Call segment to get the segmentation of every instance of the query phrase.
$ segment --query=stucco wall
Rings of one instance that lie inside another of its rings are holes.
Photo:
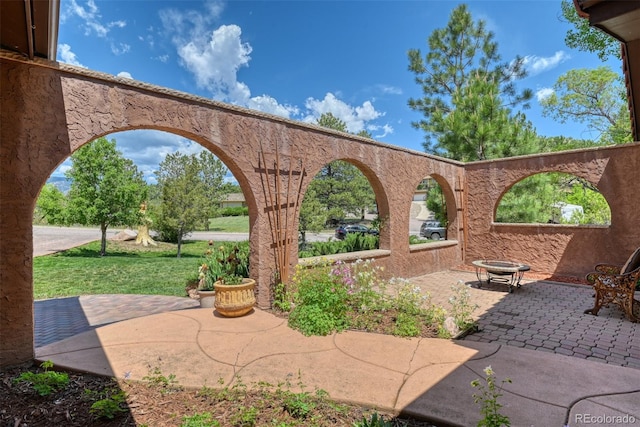
[[[640,246],[640,233],[637,228],[640,223],[640,203],[637,193],[637,183],[640,178],[640,143],[619,146],[581,150],[472,163],[466,165],[468,226],[466,262],[470,263],[474,259],[512,259],[530,264],[533,271],[564,276],[583,277],[598,261],[623,264],[636,247]],[[611,211],[611,226],[575,226],[547,224],[534,225],[502,224],[493,222],[500,197],[516,182],[528,176],[541,172],[561,172],[573,174],[589,181],[599,189],[609,204]]]
[[[277,189],[272,175],[265,182],[265,165],[260,152],[265,151],[266,168],[273,171],[278,160],[283,177],[288,177],[290,168],[294,169],[292,189],[302,188],[301,200],[312,178],[328,162],[339,159],[350,161],[361,169],[373,187],[384,224],[380,238],[381,251],[371,252],[390,275],[409,277],[446,269],[474,259],[493,258],[515,259],[531,264],[533,271],[582,276],[598,261],[622,263],[640,241],[638,229],[640,207],[635,191],[640,172],[640,148],[639,144],[474,163],[467,165],[341,133],[211,101],[194,96],[76,68],[42,61],[29,62],[0,50],[0,341],[0,367],[32,359],[33,353],[32,215],[37,195],[54,169],[82,145],[113,132],[135,129],[154,129],[175,133],[200,143],[221,159],[239,181],[250,215],[251,275],[258,283],[258,304],[263,307],[270,305],[275,260],[272,235],[269,226],[270,199],[263,185],[269,185],[273,194]],[[552,225],[505,225],[492,222],[498,199],[511,185],[532,173],[556,171],[578,174],[598,187],[609,202],[612,213],[612,227],[575,227]],[[449,242],[409,246],[407,234],[413,195],[420,181],[429,175],[436,179],[443,189],[447,205]],[[292,265],[297,261],[297,248],[293,244],[289,258]],[[290,212],[288,222],[297,230],[297,217]],[[281,193],[286,192],[286,180],[282,180]]]
[[[270,305],[275,259],[269,222],[270,199],[263,185],[269,185],[273,194],[277,191],[273,175],[265,182],[265,166],[260,152],[264,151],[268,169],[274,170],[277,155],[283,177],[288,177],[291,161],[294,172],[292,190],[302,189],[301,200],[311,179],[328,162],[340,159],[352,162],[361,169],[372,185],[385,226],[381,229],[381,248],[390,251],[383,261],[389,274],[407,276],[445,269],[462,262],[461,251],[451,247],[426,251],[411,251],[408,244],[409,212],[414,191],[424,176],[435,175],[445,190],[450,216],[450,235],[453,240],[458,236],[459,217],[453,190],[464,172],[461,164],[325,129],[211,101],[190,95],[64,65],[41,61],[28,62],[8,52],[0,51],[0,99],[2,108],[0,164],[0,365],[17,363],[33,357],[32,213],[39,192],[52,172],[78,148],[94,139],[114,132],[135,129],[154,129],[175,133],[200,143],[221,159],[239,182],[250,210],[251,275],[257,282],[257,304],[263,307]],[[297,218],[290,212],[289,223],[297,230]],[[297,248],[293,245],[289,259],[295,264]],[[281,181],[281,193],[286,192],[286,183]],[[433,256],[441,250],[443,256]]]

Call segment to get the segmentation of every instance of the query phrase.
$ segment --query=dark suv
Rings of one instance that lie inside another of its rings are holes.
[[[434,240],[439,240],[442,238],[446,239],[446,228],[442,226],[442,224],[438,221],[426,221],[421,225],[420,232],[420,236],[428,238]]]
[[[348,233],[353,233],[370,234],[377,235],[378,231],[374,229],[371,229],[363,225],[359,224],[354,224],[350,225],[342,225],[335,229],[335,237],[340,240],[344,239]]]

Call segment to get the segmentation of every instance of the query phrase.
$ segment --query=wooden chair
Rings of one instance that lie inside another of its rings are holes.
[[[586,314],[591,314],[596,315],[602,306],[607,306],[611,303],[617,304],[624,312],[628,319],[634,322],[640,322],[640,301],[634,299],[634,293],[640,277],[640,249],[638,247],[622,267],[608,264],[597,264],[594,272],[590,273],[586,276],[586,280],[594,286],[595,294],[595,303],[594,307],[585,311]]]

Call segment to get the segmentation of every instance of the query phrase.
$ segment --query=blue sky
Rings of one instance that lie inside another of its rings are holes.
[[[57,60],[64,62],[302,121],[313,122],[324,112],[330,112],[345,121],[350,132],[367,129],[377,141],[422,151],[423,133],[410,125],[422,117],[407,106],[408,98],[421,97],[421,91],[408,67],[407,51],[415,47],[427,52],[427,39],[434,29],[445,27],[453,8],[466,2],[474,20],[483,19],[494,34],[503,60],[508,61],[519,55],[526,58],[529,76],[517,83],[522,88],[531,88],[538,97],[548,93],[557,78],[570,69],[602,66],[596,55],[569,49],[563,42],[570,25],[561,21],[560,0],[531,3],[523,1],[318,1],[239,1],[61,0]],[[150,178],[165,154],[173,151],[190,152],[198,150],[200,146],[171,134],[149,131],[136,131],[110,135],[117,140],[119,149]],[[539,134],[549,136],[563,135],[589,139],[585,124],[560,124],[542,116],[538,101],[534,99],[526,114]],[[607,65],[620,73],[620,61],[612,60]],[[54,175],[60,175],[71,163],[67,160]]]

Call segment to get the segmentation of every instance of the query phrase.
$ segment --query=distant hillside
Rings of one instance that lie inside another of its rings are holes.
[[[69,191],[71,184],[71,180],[65,177],[57,176],[51,176],[47,182],[48,184],[52,184],[56,186],[59,190],[65,194]]]

